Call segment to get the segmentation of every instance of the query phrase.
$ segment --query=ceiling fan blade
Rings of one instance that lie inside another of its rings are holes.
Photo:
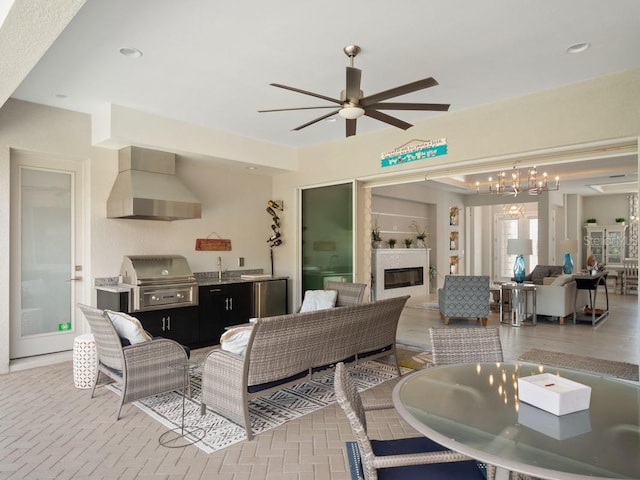
[[[335,103],[340,104],[344,103],[340,100],[336,99],[315,93],[284,85],[280,84],[272,83],[270,85],[280,88],[288,90],[307,95],[314,97],[323,99]]]
[[[450,104],[426,103],[399,103],[387,102],[385,103],[378,103],[367,105],[367,109],[384,110],[409,110],[432,111],[448,111]]]
[[[297,127],[292,130],[297,131],[318,122],[330,117],[336,114],[341,110],[339,109],[324,115],[304,124]]]
[[[335,108],[335,106],[331,105],[332,106],[328,106],[306,107],[288,108],[280,109],[258,110],[258,113],[275,112],[286,111],[305,110],[316,109]]]
[[[356,135],[356,128],[357,120],[355,119],[347,119],[346,122],[346,137],[348,137]]]
[[[361,95],[360,91],[361,77],[361,70],[356,68],[347,66],[346,69],[346,98],[349,102],[353,103],[357,103]]]
[[[403,95],[438,85],[437,81],[431,77],[423,79],[401,86],[397,87],[381,92],[360,99],[360,104],[363,106],[368,106],[390,98]]]
[[[375,119],[399,128],[406,130],[413,126],[413,125],[396,118],[375,110],[371,110],[365,109],[365,115]]]

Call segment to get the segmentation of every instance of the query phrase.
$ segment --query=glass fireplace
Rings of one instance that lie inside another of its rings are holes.
[[[393,289],[413,286],[424,285],[424,267],[406,267],[404,268],[384,269],[384,290]]]

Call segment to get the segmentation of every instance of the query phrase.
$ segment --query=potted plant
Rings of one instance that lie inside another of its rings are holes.
[[[590,218],[586,220],[586,223],[589,225],[597,225],[596,220],[595,218]]]
[[[435,266],[431,265],[429,267],[429,277],[432,279],[436,277],[437,275],[437,270]]]
[[[425,229],[421,227],[414,221],[410,224],[410,228],[412,228],[416,233],[416,244],[417,248],[424,248],[427,235]]]
[[[397,241],[395,238],[391,238],[386,241],[387,245],[388,243],[389,248],[394,248]]]
[[[380,233],[380,230],[377,221],[371,231],[372,244],[373,248],[378,248],[382,240]]]
[[[615,219],[616,223],[618,223],[624,225],[625,223],[625,218],[623,217],[619,217]]]
[[[404,241],[405,247],[407,248],[411,248],[412,242],[413,244],[413,239],[409,238],[405,238]]]

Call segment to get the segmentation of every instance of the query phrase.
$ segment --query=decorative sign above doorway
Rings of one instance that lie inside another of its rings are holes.
[[[386,167],[393,166],[446,154],[447,148],[446,137],[438,140],[421,141],[419,144],[410,146],[406,144],[392,151],[381,154],[381,167]],[[418,140],[412,140],[407,143],[411,143]]]

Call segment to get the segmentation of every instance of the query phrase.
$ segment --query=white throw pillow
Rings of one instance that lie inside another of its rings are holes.
[[[304,300],[299,312],[306,312],[334,308],[337,298],[338,291],[334,290],[309,290],[305,292]]]
[[[252,326],[243,326],[230,329],[225,332],[221,335],[220,342],[221,348],[224,350],[241,355],[245,354],[246,349],[252,330]]]
[[[122,312],[118,312],[107,310],[106,311],[118,334],[121,338],[125,338],[132,344],[142,343],[151,341],[152,339],[146,332],[138,319]]]

